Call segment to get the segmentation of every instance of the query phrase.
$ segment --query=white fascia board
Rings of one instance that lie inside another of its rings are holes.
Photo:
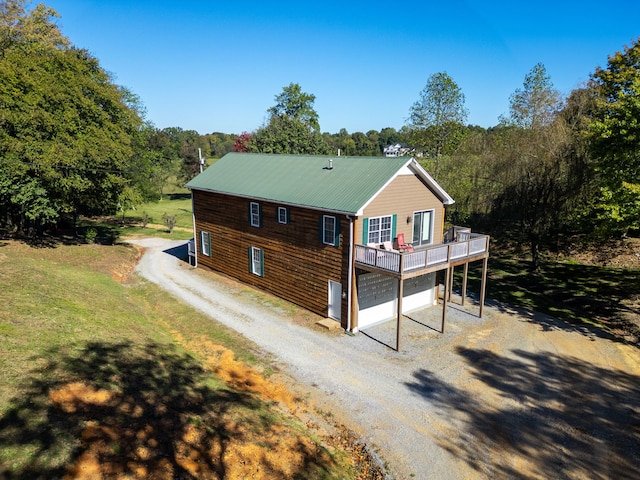
[[[455,203],[455,201],[416,160],[412,156],[411,161],[411,166],[415,171],[434,191],[440,198],[444,205],[451,205]]]

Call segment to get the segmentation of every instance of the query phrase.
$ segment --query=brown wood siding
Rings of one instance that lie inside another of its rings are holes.
[[[433,235],[434,243],[442,242],[443,234],[444,210],[443,204],[439,199],[420,178],[415,175],[399,175],[363,210],[363,216],[358,220],[354,237],[357,244],[363,244],[362,234],[363,218],[375,217],[396,214],[397,218],[396,233],[404,233],[406,242],[410,242],[412,238],[413,216],[415,211],[434,210],[434,230]],[[406,218],[410,219],[408,224]]]
[[[248,284],[258,287],[323,316],[328,316],[328,280],[341,283],[343,291],[347,289],[349,234],[349,222],[347,218],[338,216],[340,227],[340,246],[322,244],[319,229],[321,212],[297,207],[289,207],[289,224],[278,224],[277,212],[279,204],[260,201],[262,217],[261,227],[251,227],[249,221],[249,205],[252,200],[215,193],[192,191],[196,231],[196,245],[198,253],[198,264],[226,274]],[[260,277],[250,272],[249,247],[255,247],[263,250],[264,276]],[[200,231],[210,232],[211,238],[211,257],[201,254]],[[348,306],[344,299],[341,310],[342,324],[346,325]]]

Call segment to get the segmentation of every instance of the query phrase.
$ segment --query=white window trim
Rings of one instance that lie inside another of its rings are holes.
[[[323,220],[322,224],[323,230],[322,234],[323,244],[335,246],[336,229],[337,221],[338,221],[337,217],[328,215],[323,215]],[[329,237],[329,241],[327,241],[327,219],[333,219],[333,228]]]
[[[288,212],[287,207],[284,207],[280,206],[278,207],[277,208],[277,213],[278,223],[283,224],[288,224]],[[282,218],[282,215],[284,215],[284,218]]]
[[[202,231],[200,233],[200,243],[201,253],[206,256],[210,257],[211,255],[210,240],[210,232]],[[207,237],[205,240],[205,236]]]
[[[368,238],[368,243],[381,244],[387,241],[392,241],[393,229],[393,215],[385,215],[383,216],[373,217],[369,217],[368,224],[368,230],[367,234]],[[373,233],[376,233],[378,238],[373,240],[371,238],[372,230],[371,225],[373,220],[379,220],[379,227],[377,230],[373,230]],[[382,229],[383,219],[388,219],[389,224],[388,228]],[[382,233],[388,231],[388,238],[383,239]]]
[[[264,275],[263,268],[264,257],[263,256],[263,250],[259,248],[251,246],[251,273],[261,277]],[[256,253],[259,256],[256,260]]]
[[[250,202],[250,222],[251,226],[256,227],[260,227],[260,219],[261,207],[259,203],[257,202]]]

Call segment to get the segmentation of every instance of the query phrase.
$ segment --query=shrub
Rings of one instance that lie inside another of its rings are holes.
[[[96,238],[98,234],[97,230],[94,228],[89,228],[85,231],[84,236],[85,242],[88,244],[94,244],[96,240]]]
[[[168,229],[170,234],[171,234],[175,226],[176,220],[176,214],[170,215],[164,212],[163,216],[163,220],[165,225]]]

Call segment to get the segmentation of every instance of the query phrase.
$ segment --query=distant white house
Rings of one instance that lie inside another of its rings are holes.
[[[399,143],[394,144],[385,146],[383,150],[384,156],[389,157],[398,157],[410,155],[411,149]]]

